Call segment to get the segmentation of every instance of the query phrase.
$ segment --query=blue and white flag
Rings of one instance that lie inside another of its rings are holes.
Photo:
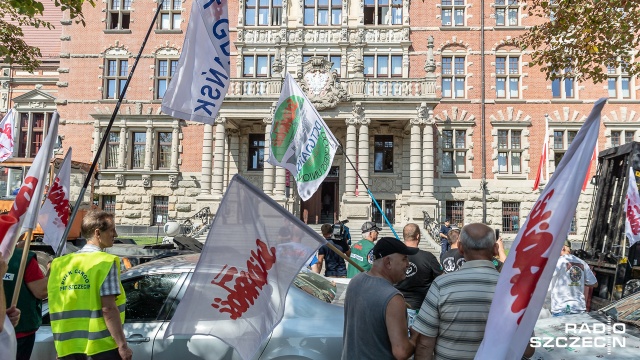
[[[161,108],[164,113],[173,117],[181,119],[213,124],[228,89],[230,77],[230,49],[229,24],[227,4],[229,0],[193,0],[190,18],[177,69],[164,95]]]

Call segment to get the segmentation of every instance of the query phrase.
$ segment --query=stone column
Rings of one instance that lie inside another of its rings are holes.
[[[222,195],[223,186],[224,164],[224,154],[226,139],[225,128],[226,122],[226,118],[222,117],[218,117],[215,121],[215,143],[212,176],[212,194],[217,195]]]
[[[171,158],[170,171],[178,171],[179,146],[179,121],[174,119],[173,125],[172,136],[171,154]]]
[[[274,196],[276,196],[279,198],[284,198],[285,193],[286,171],[283,167],[276,167],[275,170],[275,185]]]
[[[229,172],[228,176],[229,182],[233,176],[237,174],[240,164],[239,158],[240,154],[239,135],[240,132],[236,129],[229,130],[230,134],[229,141],[230,141],[229,150],[230,151],[229,158]]]
[[[418,197],[421,191],[422,179],[423,176],[422,171],[422,155],[421,128],[422,120],[417,118],[410,120],[410,129],[411,131],[410,140],[410,192],[412,197]]]
[[[369,136],[369,130],[368,128],[371,122],[371,120],[367,118],[360,119],[360,125],[358,139],[359,143],[358,156],[358,171],[362,179],[368,188],[369,185],[369,147],[370,143]],[[366,189],[364,187],[360,187],[361,189],[360,194],[366,193]]]
[[[204,127],[202,159],[202,163],[201,190],[200,188],[202,194],[210,194],[211,192],[212,159],[213,130],[213,126],[210,124],[205,124]]]
[[[268,118],[264,118],[263,121],[265,124],[265,140],[264,159],[263,182],[263,190],[267,195],[271,195],[273,191],[274,171],[274,166],[267,162],[270,155],[270,136],[272,125],[272,118],[270,117]]]
[[[349,162],[350,161],[355,165],[357,161],[356,157],[357,143],[357,137],[356,130],[357,118],[346,119],[347,130],[345,155],[350,159],[344,162],[346,167],[345,172],[345,196],[355,196],[355,190],[357,179],[356,172]]]
[[[94,125],[93,142],[92,151],[94,158],[98,149],[100,142],[102,138],[101,134],[100,121],[98,120],[94,120]],[[14,139],[14,154],[16,154],[19,147],[19,139]],[[20,124],[14,124],[14,128],[12,130],[14,134],[18,134],[18,131],[16,130]],[[103,157],[105,166],[107,162],[106,157]],[[107,153],[105,148],[103,155]],[[122,138],[120,138],[120,143],[122,143]],[[105,134],[106,137],[110,134]]]
[[[422,144],[423,146],[422,156],[423,160],[422,177],[422,196],[433,196],[434,190],[434,165],[436,158],[434,150],[433,135],[433,120],[429,119],[425,124],[423,132]]]
[[[127,137],[126,124],[124,120],[122,120],[120,130],[120,141],[118,155],[118,169],[124,171],[126,168],[126,157],[127,141]]]
[[[143,167],[145,171],[151,171],[153,167],[152,161],[153,145],[153,134],[154,136],[153,129],[152,120],[147,120],[146,135],[145,154],[144,167]]]

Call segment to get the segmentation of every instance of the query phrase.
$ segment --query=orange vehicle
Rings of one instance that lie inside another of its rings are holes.
[[[15,198],[24,178],[32,164],[33,159],[29,158],[12,158],[0,163],[0,213],[8,213],[14,202]],[[81,183],[89,172],[90,164],[72,161],[71,168],[71,194],[70,203],[75,202],[77,199],[73,197],[78,195],[80,188],[76,185],[74,188],[74,183]],[[80,204],[81,207],[78,212],[69,233],[68,240],[72,240],[80,237],[80,226],[84,215],[90,206],[93,195],[93,183],[91,189],[87,189],[84,201]],[[51,163],[47,184],[50,185],[55,175],[59,170],[62,163],[62,159],[53,159]],[[42,228],[38,225],[33,231],[32,240],[42,238],[43,234]],[[73,182],[74,177],[79,177],[81,181]],[[46,186],[45,192],[50,187]]]

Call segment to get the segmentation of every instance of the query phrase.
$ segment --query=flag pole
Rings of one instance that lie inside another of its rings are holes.
[[[399,239],[399,237],[383,211],[367,185],[359,173],[355,166],[346,153],[342,147],[342,145],[339,145],[343,150],[344,155],[347,160],[351,166],[354,170],[356,174],[367,191],[368,194],[377,208],[381,214],[384,220],[391,230],[396,239]]]
[[[68,224],[63,234],[62,239],[54,256],[59,257],[63,249],[63,245],[67,238],[87,188],[89,185],[95,169],[100,158],[101,153],[107,141],[109,133],[112,127],[116,117],[133,75],[151,32],[159,14],[164,1],[165,0],[159,0],[156,13],[155,14],[143,41],[139,52],[136,58],[116,104],[113,112],[100,143],[82,188],[81,189],[77,200],[69,217]]]
[[[30,240],[33,233],[33,229],[28,229],[25,238],[25,243],[21,259],[21,262],[18,273],[16,277],[16,283],[15,290],[12,297],[11,306],[16,306],[20,294],[20,290],[21,286],[24,276],[28,254],[30,247],[31,240]]]

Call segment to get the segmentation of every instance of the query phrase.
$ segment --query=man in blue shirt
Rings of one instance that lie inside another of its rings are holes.
[[[347,270],[345,260],[338,254],[326,245],[323,245],[318,252],[318,266],[317,273],[321,273],[324,262],[325,266],[325,276],[330,277],[347,277]],[[344,253],[346,257],[350,256],[350,249],[345,240],[338,241],[333,238],[333,225],[329,224],[323,224],[321,228],[321,233],[326,240]]]
[[[449,250],[450,250],[450,246],[449,241],[448,234],[451,229],[450,223],[450,219],[448,218],[447,218],[444,223],[441,227],[440,232],[441,247],[441,251],[440,256]]]

